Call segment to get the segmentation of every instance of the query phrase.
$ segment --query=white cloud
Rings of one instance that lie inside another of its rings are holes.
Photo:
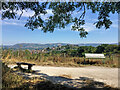
[[[2,20],[2,25],[14,25],[25,26],[23,25],[27,22],[24,18],[19,20],[15,19],[8,19]],[[47,8],[46,12],[47,10],[47,14],[46,15],[40,14],[40,15],[43,20],[47,19],[49,16],[53,15],[52,10],[49,9],[49,11]],[[22,17],[27,17],[35,15],[34,14],[34,12],[30,10],[27,11],[27,13],[24,9],[23,12]],[[20,16],[21,12],[22,11],[18,11],[17,14],[18,18]]]
[[[46,10],[48,15],[53,15],[52,9],[48,9]]]
[[[114,28],[118,28],[118,20],[116,19],[117,20],[112,20],[112,24],[111,27]]]
[[[28,10],[27,11],[23,10],[23,12],[22,17],[26,17],[33,16],[35,14],[34,11]],[[19,10],[17,13],[19,17],[22,12],[22,11]]]
[[[87,23],[84,25],[80,27],[82,27],[86,30],[84,31],[90,32],[91,31],[98,30],[95,25],[92,24],[94,23]],[[75,24],[73,23],[71,24],[68,25],[68,27],[67,25],[65,29],[61,29],[57,28],[56,30],[63,31],[67,30],[71,30],[73,25]],[[79,32],[77,29],[76,32]]]
[[[47,9],[46,12],[47,10],[47,14],[43,15],[45,14],[40,14],[40,15],[44,21],[45,20],[47,19],[51,16],[53,16],[53,14],[52,9]]]
[[[93,26],[93,23],[87,23],[84,25],[80,27],[82,27],[86,30],[85,31],[89,32],[97,29],[94,24]],[[71,24],[70,28],[72,28],[73,24]]]
[[[112,24],[111,27],[116,28],[118,28],[118,24]]]
[[[84,25],[82,26],[86,29],[84,30],[88,32],[98,29],[95,27],[96,26],[92,24],[94,23],[87,23]]]
[[[86,23],[86,24],[82,26],[86,29],[85,30],[89,32],[95,30],[101,30],[95,27],[97,26],[93,25],[93,22],[90,23]],[[112,28],[118,28],[118,21],[116,19],[115,21],[111,21],[113,22],[111,26],[109,27]],[[93,19],[94,22],[98,20],[97,19]],[[101,29],[105,29],[103,26]],[[91,21],[92,21],[92,20],[91,19]]]
[[[2,25],[15,25],[20,26],[24,26],[24,25],[26,21],[24,20],[18,20],[12,19],[14,20],[4,20],[2,21]]]
[[[14,22],[10,23],[12,22],[4,22],[1,24],[13,25],[18,25],[18,24]]]
[[[27,11],[23,10],[22,18],[23,17],[29,17],[30,15],[30,17],[34,15],[35,14],[34,11],[28,10]],[[53,15],[52,9],[47,9],[46,12],[47,10],[47,14],[43,15],[45,14],[40,14],[40,15],[44,20],[50,16]],[[22,12],[19,10],[17,13],[17,14],[19,17]]]

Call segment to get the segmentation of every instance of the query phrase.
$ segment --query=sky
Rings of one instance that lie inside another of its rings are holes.
[[[110,14],[110,18],[113,23],[110,27],[111,28],[106,30],[104,27],[100,29],[97,29],[93,23],[96,22],[98,14],[94,14],[90,11],[87,11],[85,18],[85,22],[86,24],[82,27],[84,27],[87,32],[88,30],[88,34],[86,38],[80,38],[79,33],[79,31],[72,31],[71,29],[71,25],[72,27],[73,23],[69,24],[65,29],[58,29],[57,27],[53,33],[47,32],[48,33],[43,33],[40,28],[33,31],[24,27],[24,23],[25,24],[28,17],[33,15],[35,13],[31,11],[25,12],[25,10],[20,20],[15,19],[7,20],[9,19],[2,20],[2,28],[0,32],[2,33],[2,44],[5,45],[13,45],[19,43],[39,43],[43,44],[50,43],[67,43],[72,44],[89,43],[117,43],[118,41],[118,14]],[[53,14],[52,11],[47,9],[48,14],[46,15],[41,15],[43,19],[44,19]],[[81,13],[74,12],[72,15],[72,16],[76,17]],[[20,13],[20,12],[21,11],[17,12]]]

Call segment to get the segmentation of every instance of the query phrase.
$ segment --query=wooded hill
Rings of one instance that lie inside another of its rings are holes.
[[[20,44],[10,45],[4,45],[2,46],[4,50],[5,49],[9,49],[10,48],[15,50],[18,49],[25,49],[23,50],[28,49],[33,50],[38,49],[38,50],[42,49],[50,47],[49,48],[60,46],[70,45],[81,46],[89,46],[98,47],[96,46],[103,44],[101,43],[87,43],[75,44],[61,43],[52,43],[44,44],[30,43],[18,43]],[[116,44],[117,46],[117,43],[113,43],[111,44]]]

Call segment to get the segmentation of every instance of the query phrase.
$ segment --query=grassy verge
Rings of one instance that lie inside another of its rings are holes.
[[[2,87],[5,88],[13,88],[21,86],[25,80],[24,81],[23,77],[16,74],[9,68],[7,67],[8,66],[3,63],[2,66]]]
[[[117,56],[116,56],[112,58],[105,57],[107,58],[103,59],[90,59],[88,60],[87,58],[84,64],[84,58],[80,57],[58,57],[60,58],[56,57],[58,58],[54,57],[49,57],[45,58],[45,61],[44,59],[38,60],[33,60],[19,59],[13,59],[15,58],[11,59],[3,59],[2,61],[8,64],[16,64],[16,62],[25,62],[34,64],[44,66],[57,66],[72,67],[76,67],[91,66],[98,66],[113,67],[118,67],[118,60],[119,60]]]

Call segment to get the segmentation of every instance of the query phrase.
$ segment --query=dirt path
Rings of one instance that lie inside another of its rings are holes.
[[[85,80],[88,79],[93,79],[93,80],[106,83],[106,84],[111,86],[114,87],[118,87],[118,68],[114,68],[100,67],[96,66],[80,67],[58,67],[42,66],[33,66],[32,69],[36,71],[37,71],[38,74],[30,74],[27,76],[32,77],[42,77],[52,81],[53,82],[69,85],[73,86],[77,85],[75,86],[80,86],[80,81],[82,78],[83,82],[85,78]],[[70,77],[70,79],[62,78],[57,76],[66,76]],[[9,65],[10,68],[11,66],[11,68],[15,66],[13,65]]]

